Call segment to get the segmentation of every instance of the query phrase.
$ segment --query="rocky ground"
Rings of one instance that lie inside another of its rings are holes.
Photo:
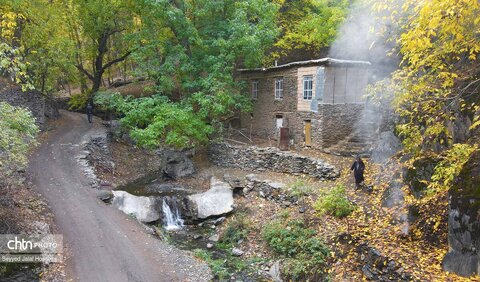
[[[366,161],[366,184],[373,186],[373,191],[366,189],[355,191],[353,177],[349,169],[354,158],[327,154],[313,150],[305,149],[295,152],[306,157],[322,160],[339,170],[340,176],[335,179],[322,179],[303,173],[289,173],[273,172],[268,169],[252,166],[240,166],[228,167],[220,161],[218,166],[209,162],[208,150],[196,152],[193,156],[196,171],[194,175],[177,179],[176,183],[202,191],[208,190],[211,176],[229,183],[238,191],[235,195],[235,211],[219,223],[208,219],[205,225],[213,227],[202,231],[195,227],[186,236],[190,240],[196,240],[202,236],[206,238],[201,243],[186,245],[187,248],[202,248],[214,254],[215,246],[225,233],[230,225],[238,221],[238,217],[245,217],[249,225],[247,237],[235,245],[235,252],[240,252],[242,261],[251,262],[252,271],[257,275],[254,280],[273,279],[269,273],[278,267],[278,258],[262,238],[261,231],[264,226],[288,211],[291,217],[304,219],[308,226],[317,230],[318,236],[324,240],[331,250],[326,271],[333,281],[357,281],[363,279],[382,281],[407,281],[411,280],[424,281],[459,281],[466,279],[441,271],[441,264],[443,257],[447,251],[447,245],[445,239],[439,238],[434,243],[427,241],[419,233],[421,226],[409,225],[403,216],[408,213],[403,205],[397,206],[387,203],[396,171],[394,163],[379,165]],[[124,183],[148,172],[154,172],[161,164],[158,154],[148,153],[140,149],[136,149],[127,144],[113,142],[111,146],[112,152],[112,160],[115,164],[115,173],[98,171],[102,178],[113,183]],[[350,216],[340,219],[327,215],[319,216],[312,206],[324,191],[328,191],[339,184],[345,186],[348,199],[355,204],[355,210]],[[299,182],[311,188],[308,195],[299,201],[288,197],[288,190]],[[270,194],[278,184],[282,192]],[[263,189],[267,186],[275,186],[272,191]],[[231,280],[241,279],[232,275]]]

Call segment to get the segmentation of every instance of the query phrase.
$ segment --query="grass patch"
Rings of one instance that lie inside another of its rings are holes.
[[[221,281],[229,277],[230,272],[229,271],[226,264],[226,260],[222,259],[214,259],[211,255],[209,251],[201,249],[195,249],[194,252],[194,256],[206,262],[211,269],[215,277]]]
[[[284,259],[283,264],[284,267],[283,272],[288,278],[296,281],[301,280],[303,281],[308,280],[317,281],[324,276],[324,269],[329,250],[320,238],[316,237],[316,231],[307,227],[303,220],[293,219],[295,220],[282,218],[275,220],[263,228],[262,233],[262,237],[275,252],[279,256]]]
[[[313,192],[313,188],[302,180],[298,180],[292,183],[291,183],[287,189],[287,194],[288,192],[289,196],[294,197],[298,199],[309,195]]]
[[[252,227],[252,225],[250,221],[245,214],[237,214],[228,224],[225,230],[222,235],[221,240],[222,243],[233,245],[237,244],[239,240],[243,240],[246,238]]]
[[[332,189],[327,192],[323,193],[319,198],[314,204],[315,210],[321,214],[328,214],[340,218],[348,216],[356,207],[348,200],[346,196],[345,187],[339,184]]]

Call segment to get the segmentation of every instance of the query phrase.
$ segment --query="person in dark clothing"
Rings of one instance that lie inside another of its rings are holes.
[[[89,102],[86,108],[86,110],[89,124],[90,123],[92,123],[93,107],[93,105]]]
[[[357,156],[355,161],[351,167],[351,170],[353,170],[355,179],[355,183],[356,187],[355,190],[357,190],[360,188],[364,181],[364,176],[363,174],[365,169],[365,165],[359,156]]]

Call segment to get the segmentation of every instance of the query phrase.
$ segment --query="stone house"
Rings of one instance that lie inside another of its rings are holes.
[[[356,123],[364,109],[364,90],[368,80],[368,69],[371,63],[364,61],[352,61],[325,58],[315,60],[294,62],[267,68],[251,69],[240,69],[237,74],[237,78],[247,83],[253,104],[253,112],[240,114],[240,127],[253,135],[260,137],[278,140],[280,128],[288,128],[290,141],[297,147],[308,146],[319,149],[325,149],[334,145],[352,135]]]

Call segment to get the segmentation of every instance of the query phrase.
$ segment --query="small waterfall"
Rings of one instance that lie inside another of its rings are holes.
[[[173,230],[177,230],[181,229],[184,225],[184,221],[181,219],[179,210],[176,204],[176,203],[175,199],[169,197],[165,197],[164,196],[162,205],[163,217],[164,228],[169,231]]]

